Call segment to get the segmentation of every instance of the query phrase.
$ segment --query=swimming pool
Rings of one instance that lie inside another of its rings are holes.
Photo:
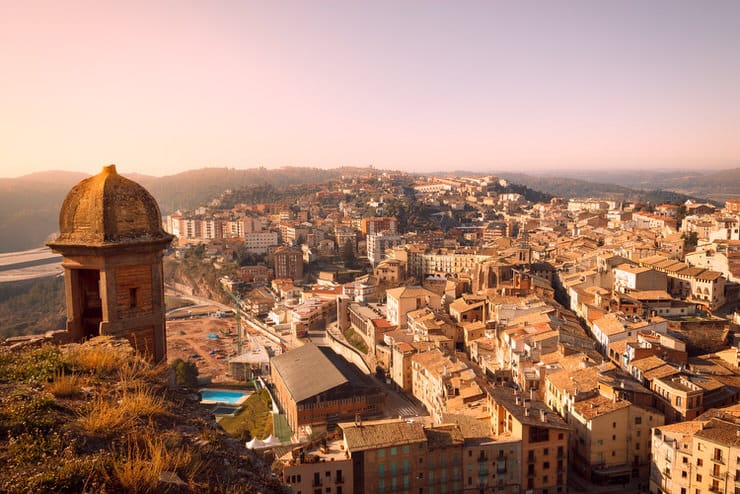
[[[201,399],[201,403],[223,403],[233,405],[241,405],[248,397],[252,393],[235,390],[205,389],[200,389]]]

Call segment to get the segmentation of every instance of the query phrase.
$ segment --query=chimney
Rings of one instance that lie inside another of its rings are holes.
[[[534,388],[531,388],[530,391],[530,398],[531,400],[535,400],[535,392]]]
[[[525,415],[527,418],[530,414],[530,408],[527,407],[523,410],[525,411]]]
[[[546,422],[546,412],[544,409],[540,409],[540,419],[542,422]]]
[[[516,396],[515,401],[516,405],[521,405],[521,398],[518,396]]]

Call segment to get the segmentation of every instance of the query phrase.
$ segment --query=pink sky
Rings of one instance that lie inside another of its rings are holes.
[[[97,172],[103,164],[115,162],[122,171],[162,176],[205,166],[253,167],[369,165],[413,171],[456,169],[521,171],[581,167],[740,167],[740,2],[628,1],[464,2],[331,2],[39,1],[7,2],[0,3],[0,174],[6,178],[51,169]]]

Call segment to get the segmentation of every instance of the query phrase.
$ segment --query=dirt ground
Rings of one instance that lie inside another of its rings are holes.
[[[171,320],[167,320],[167,354],[169,363],[178,358],[195,361],[198,368],[200,377],[210,377],[213,382],[229,382],[228,369],[228,359],[236,355],[237,349],[236,322],[234,318],[222,318],[203,316],[194,318]],[[217,339],[208,338],[209,333],[218,335]]]

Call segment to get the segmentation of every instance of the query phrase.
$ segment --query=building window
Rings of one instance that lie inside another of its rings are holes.
[[[642,417],[638,416],[636,417],[635,418],[635,423],[636,425],[640,425],[642,421]]]
[[[699,458],[698,460],[697,458],[697,466],[703,466],[703,459]]]
[[[130,308],[132,309],[137,307],[137,288],[130,288],[129,291],[129,298]]]

